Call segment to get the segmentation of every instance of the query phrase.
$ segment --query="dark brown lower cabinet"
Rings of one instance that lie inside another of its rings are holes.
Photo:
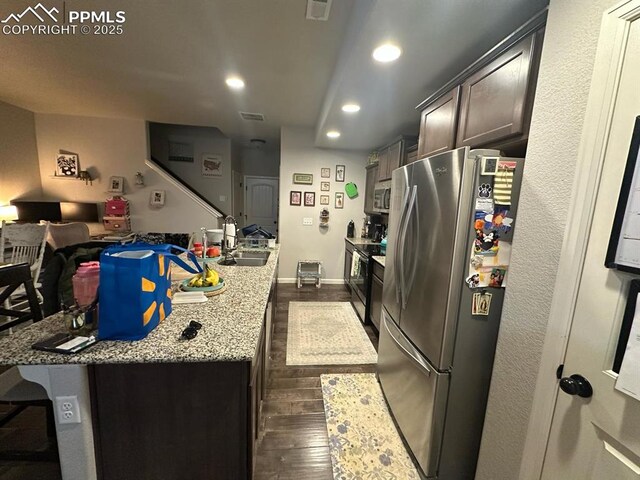
[[[273,324],[272,320],[275,306],[276,284],[274,280],[257,348],[253,360],[243,362],[164,363],[146,364],[110,364],[89,366],[92,411],[98,480],[247,480],[252,478],[253,461],[258,441],[262,400],[266,397],[267,368]]]
[[[92,404],[98,478],[104,480],[149,480],[214,479],[225,480],[250,479],[251,465],[249,455],[250,449],[251,415],[249,387],[250,362],[214,362],[208,363],[125,364],[91,365]]]

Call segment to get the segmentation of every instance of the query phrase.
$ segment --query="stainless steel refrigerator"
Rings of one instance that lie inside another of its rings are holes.
[[[379,347],[378,377],[394,419],[409,449],[425,477],[447,480],[474,479],[505,289],[507,283],[511,240],[515,225],[524,159],[504,158],[495,150],[470,150],[465,147],[424,159],[395,170],[393,174]],[[479,299],[490,300],[479,309]]]

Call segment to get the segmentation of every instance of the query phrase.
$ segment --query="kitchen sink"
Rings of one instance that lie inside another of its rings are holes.
[[[242,251],[233,253],[233,255],[237,266],[264,266],[267,262],[271,252],[264,252]]]

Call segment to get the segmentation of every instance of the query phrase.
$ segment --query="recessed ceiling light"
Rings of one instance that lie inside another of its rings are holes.
[[[379,46],[374,50],[372,56],[376,61],[384,63],[391,62],[399,58],[402,52],[398,46],[388,43]]]
[[[231,88],[235,90],[239,90],[244,88],[245,84],[243,80],[241,78],[237,77],[227,77],[226,82],[227,85]]]
[[[344,112],[351,113],[355,113],[359,111],[361,107],[357,104],[353,103],[347,103],[342,106],[342,111]]]
[[[334,139],[340,137],[340,132],[335,130],[331,130],[326,133],[327,137]]]

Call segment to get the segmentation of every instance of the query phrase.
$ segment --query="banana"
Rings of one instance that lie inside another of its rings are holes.
[[[207,287],[214,286],[218,285],[219,281],[219,274],[206,263],[205,264],[205,271],[196,275],[189,280],[188,285],[190,287]]]
[[[205,276],[206,282],[210,285],[208,286],[213,286],[218,285],[219,281],[219,274],[214,270],[207,264],[205,264]]]
[[[196,287],[198,286],[198,282],[201,282],[202,278],[202,274],[198,274],[193,277],[190,280],[188,284],[188,286],[192,287]]]

